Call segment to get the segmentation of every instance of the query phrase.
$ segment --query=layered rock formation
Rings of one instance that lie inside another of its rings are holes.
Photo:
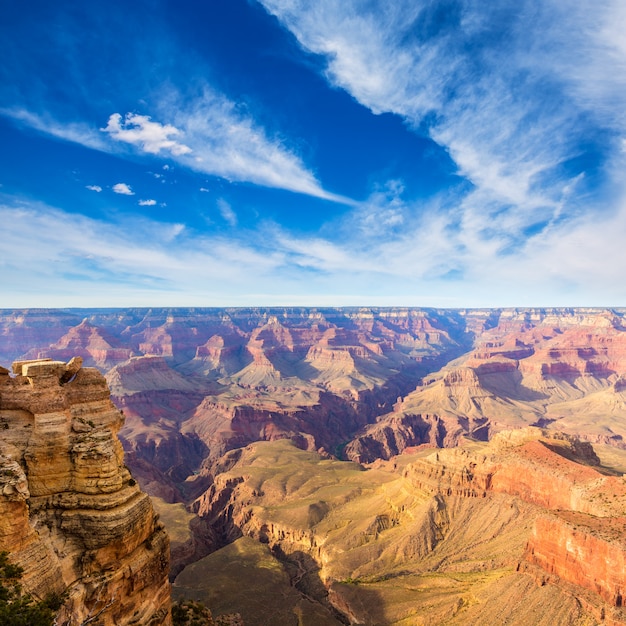
[[[492,602],[500,614],[495,623],[527,624],[626,623],[623,607],[626,549],[623,533],[626,511],[626,483],[623,478],[598,472],[599,460],[588,443],[536,428],[503,433],[487,446],[422,452],[414,456],[399,457],[366,471],[355,464],[322,459],[313,453],[301,452],[285,442],[259,443],[247,447],[229,470],[217,476],[214,485],[194,504],[198,514],[212,530],[215,549],[244,535],[270,547],[284,563],[296,589],[319,604],[319,610],[336,610],[347,622],[357,624],[386,624],[417,623],[442,624],[493,623]],[[197,567],[206,573],[220,558],[209,556]],[[193,577],[192,568],[180,581],[186,592]],[[244,615],[247,624],[262,624],[264,618]],[[195,592],[202,598],[202,583],[194,583]],[[500,603],[506,588],[507,605]]]
[[[377,419],[376,423],[365,427],[347,447],[346,454],[355,461],[368,462],[398,454],[408,447],[424,444],[443,446],[455,445],[464,434],[485,441],[501,430],[537,425],[563,431],[590,441],[626,448],[626,335],[623,325],[623,317],[610,311],[556,310],[549,313],[540,311],[502,312],[497,325],[477,336],[474,349],[453,363],[426,377],[422,383],[394,407],[394,411]]]
[[[0,316],[0,355],[67,358],[72,351],[107,373],[114,401],[129,417],[122,433],[131,467],[154,484],[163,478],[171,499],[181,499],[186,488],[181,483],[198,471],[204,459],[215,459],[228,450],[261,439],[289,438],[310,449],[320,449],[368,463],[418,445],[455,446],[464,434],[485,441],[501,430],[537,424],[615,446],[626,446],[626,336],[623,310],[573,309],[436,310],[432,309],[274,309],[153,309],[3,312]]]
[[[159,496],[164,518],[183,518],[183,532],[175,550],[176,570],[243,535],[229,554],[258,540],[274,550],[251,550],[247,563],[266,561],[286,572],[298,594],[289,593],[296,613],[315,601],[315,615],[356,623],[489,623],[487,605],[503,624],[591,623],[623,620],[621,567],[619,530],[626,496],[619,478],[601,474],[590,443],[610,444],[613,455],[626,448],[626,328],[623,310],[574,309],[435,310],[431,309],[154,309],[0,312],[0,357],[49,357],[66,360],[72,351],[107,375],[114,403],[125,412],[126,423],[120,432],[130,468],[150,493]],[[100,431],[97,419],[67,422],[57,415],[49,424],[51,446],[69,445],[62,469],[39,468],[21,443],[2,473],[10,499],[2,532],[27,550],[46,534],[81,527],[64,496],[52,498],[56,513],[46,518],[50,499],[36,509],[29,480],[65,489],[65,474],[88,496],[73,465],[88,466],[81,437],[92,445]],[[64,554],[77,554],[72,538],[66,547],[55,544],[40,562],[56,563],[65,577],[79,576]],[[94,369],[58,371],[55,397],[66,397],[76,382],[97,377]],[[119,492],[132,501],[128,475],[106,460],[98,468],[122,483],[106,494],[115,509]],[[8,391],[36,384],[36,375],[5,378]],[[46,449],[40,438],[31,441],[42,468]],[[191,502],[197,515],[193,520],[173,513]],[[118,458],[102,440],[98,458]],[[35,528],[25,515],[32,511],[39,515]],[[432,450],[460,445],[471,447],[458,451]],[[28,489],[30,509],[18,503]],[[606,569],[593,555],[608,555]],[[369,465],[339,463],[341,457]],[[94,558],[110,558],[94,547]],[[209,577],[214,561],[201,571]],[[501,433],[528,427],[514,435]]]
[[[23,587],[40,599],[50,593],[59,593],[65,599],[56,622],[68,626],[95,622],[105,626],[170,624],[169,555],[169,542],[163,526],[158,522],[148,496],[142,493],[125,466],[121,444],[116,437],[124,418],[111,402],[105,379],[95,368],[81,368],[81,359],[73,359],[68,363],[48,360],[18,361],[13,364],[14,375],[4,368],[0,374],[0,550],[8,550],[12,561],[24,568]]]

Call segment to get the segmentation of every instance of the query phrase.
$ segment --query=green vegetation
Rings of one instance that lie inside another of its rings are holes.
[[[172,620],[173,626],[213,626],[213,622],[210,611],[200,603],[186,600],[181,600],[172,606]]]
[[[52,594],[42,601],[37,601],[29,594],[23,592],[19,581],[23,574],[23,569],[9,562],[8,557],[8,551],[0,552],[0,626],[53,626],[55,615],[62,603],[62,599],[58,595]]]

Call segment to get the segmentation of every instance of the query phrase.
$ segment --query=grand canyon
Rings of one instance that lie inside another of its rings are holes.
[[[173,600],[201,601],[221,623],[253,625],[463,625],[467,624],[626,625],[626,309],[439,309],[371,308],[51,309],[0,310],[0,508],[0,547],[24,570],[23,587],[38,598],[54,591],[63,597],[57,624],[170,624]]]

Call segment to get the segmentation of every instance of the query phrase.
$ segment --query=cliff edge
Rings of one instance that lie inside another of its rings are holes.
[[[123,451],[117,434],[123,423],[123,416],[112,403],[106,381],[96,368],[82,368],[82,360],[76,357],[67,363],[50,360],[18,361],[13,364],[13,376],[6,368],[0,368],[0,549],[10,552],[10,560],[24,569],[23,586],[38,599],[52,592],[64,597],[56,624],[67,626],[96,622],[104,626],[138,625],[170,626],[169,543],[164,527],[158,520],[148,496],[141,491],[125,466]]]

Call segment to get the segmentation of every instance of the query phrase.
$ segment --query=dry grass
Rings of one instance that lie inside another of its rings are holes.
[[[185,568],[173,584],[173,595],[174,599],[187,598],[202,602],[211,609],[214,616],[239,612],[246,626],[292,626],[296,624],[304,626],[340,626],[339,622],[319,605],[309,601],[290,584],[290,578],[279,561],[273,557],[267,546],[247,537],[243,537],[226,547]]]
[[[192,513],[188,512],[182,503],[171,504],[166,502],[161,498],[152,496],[151,499],[155,510],[159,515],[160,519],[164,524],[170,538],[171,544],[184,543],[191,538],[191,533],[189,527],[189,523],[196,516]]]

